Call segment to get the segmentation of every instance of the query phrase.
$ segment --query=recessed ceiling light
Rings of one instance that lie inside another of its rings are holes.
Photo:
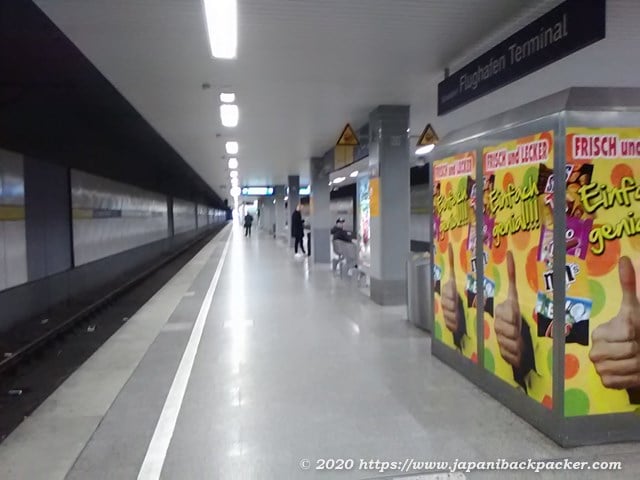
[[[356,178],[358,176],[359,172],[360,171],[356,170],[352,172],[349,176],[352,178]]]
[[[435,148],[436,144],[429,144],[431,145],[426,145],[419,148],[415,151],[416,156],[417,155],[426,155],[431,152]]]
[[[237,0],[204,0],[205,13],[210,44],[213,57],[224,59],[231,59],[236,57],[237,49]]]
[[[234,141],[228,141],[225,146],[227,154],[234,155],[238,153],[239,149],[239,147],[238,142]]]
[[[233,197],[237,197],[240,195],[241,191],[239,187],[236,186],[230,189],[230,193],[232,196]]]
[[[237,169],[239,165],[237,158],[233,157],[230,157],[228,161],[228,168],[231,169]]]
[[[233,178],[237,178],[238,176],[238,172],[237,170],[234,170],[230,171],[230,177]]]
[[[232,178],[231,180],[231,184],[233,187],[237,187],[239,185],[239,181],[238,178]]]
[[[344,177],[338,177],[333,180],[333,184],[339,184],[345,181],[347,179]]]
[[[220,101],[223,103],[234,103],[235,101],[235,93],[224,93],[224,92],[220,94]]]
[[[228,127],[235,127],[238,125],[239,117],[239,110],[237,105],[229,104],[220,105],[220,113],[221,119],[223,126]]]

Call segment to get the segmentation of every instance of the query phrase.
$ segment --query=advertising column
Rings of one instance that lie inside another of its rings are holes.
[[[473,255],[476,251],[475,240],[475,211],[474,202],[476,187],[476,156],[474,151],[436,161],[433,165],[434,187],[434,228],[435,250],[434,268],[435,296],[435,311],[434,334],[437,339],[477,363],[477,339],[476,280]]]
[[[576,416],[640,411],[640,296],[638,291],[640,268],[640,128],[608,128],[602,129],[568,128],[566,142],[567,174],[567,232],[574,230],[580,245],[589,244],[579,250],[567,247],[567,273],[576,271],[576,277],[584,277],[584,284],[571,295],[567,293],[566,305],[567,329],[565,363],[565,416]]]
[[[542,317],[553,318],[552,302],[553,250],[553,203],[549,197],[553,190],[553,131],[530,136],[483,149],[483,216],[485,276],[484,283],[485,302],[484,315],[484,367],[512,386],[521,390],[548,408],[552,409],[552,366],[553,354],[550,321],[541,321]]]

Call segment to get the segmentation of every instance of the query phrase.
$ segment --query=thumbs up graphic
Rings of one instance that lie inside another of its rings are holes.
[[[459,298],[456,286],[455,277],[455,263],[453,250],[451,244],[449,244],[448,251],[448,263],[450,275],[449,279],[443,287],[441,300],[446,328],[454,333],[458,331],[459,327],[457,307],[459,306]]]
[[[605,387],[615,389],[640,389],[640,303],[636,294],[636,273],[630,258],[625,256],[619,260],[619,279],[622,292],[622,300],[619,312],[613,319],[595,329],[592,334],[592,347],[589,355]]]
[[[521,333],[522,329],[522,320],[518,298],[518,294],[516,282],[516,269],[513,254],[509,251],[506,256],[508,276],[508,288],[507,299],[502,303],[496,306],[495,311],[495,322],[494,326],[501,355],[508,364],[517,369],[521,367],[523,352],[525,348]]]

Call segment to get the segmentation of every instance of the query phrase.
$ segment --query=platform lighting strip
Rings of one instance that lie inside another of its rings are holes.
[[[209,39],[213,57],[221,59],[231,59],[236,58],[237,52],[237,0],[204,0],[205,14]]]
[[[233,128],[237,126],[239,121],[239,110],[237,105],[233,104],[221,104],[220,107],[220,115],[222,124],[224,127]]]
[[[237,154],[239,150],[239,146],[238,142],[234,141],[230,141],[226,142],[225,147],[227,154],[231,155],[235,155]]]
[[[220,94],[220,102],[223,103],[233,104],[235,101],[235,93],[226,93],[224,92]]]

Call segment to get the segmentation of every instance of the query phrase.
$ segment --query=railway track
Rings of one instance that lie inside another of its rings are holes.
[[[219,233],[218,229],[195,239],[184,246],[138,272],[131,278],[105,292],[98,298],[85,305],[78,303],[76,309],[65,318],[51,321],[50,327],[30,339],[14,352],[4,352],[4,357],[0,359],[0,443],[87,359],[169,280],[212,238]]]

